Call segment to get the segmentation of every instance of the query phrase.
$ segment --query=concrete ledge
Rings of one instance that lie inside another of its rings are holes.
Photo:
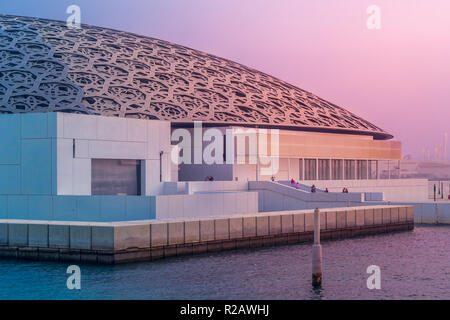
[[[286,215],[281,215],[281,232],[284,233],[292,233],[294,228],[293,218],[293,214],[290,214]]]
[[[115,250],[114,243],[114,228],[106,226],[94,226],[90,228],[92,240],[91,238],[91,245],[86,247],[91,248],[94,250]],[[72,248],[76,248],[73,245]]]
[[[182,222],[177,222],[169,223],[168,226],[168,244],[171,245],[181,244],[185,242],[185,232],[184,228],[185,228],[184,222],[180,221]]]
[[[215,240],[226,240],[230,239],[229,219],[216,219],[214,220],[215,226]]]
[[[244,215],[243,220],[243,236],[245,237],[249,237],[256,236],[257,229],[256,226],[256,218],[255,216],[245,217]]]
[[[338,211],[340,212],[336,212],[336,228],[341,229],[339,228],[343,228],[347,226],[347,216],[345,211]]]
[[[31,247],[48,247],[49,233],[48,234],[49,226],[45,224],[30,224],[28,227],[28,245]]]
[[[0,246],[3,245],[8,245],[8,224],[0,224]]]
[[[326,214],[326,229],[336,229],[337,223],[337,215],[336,211],[327,211]]]
[[[13,224],[8,224],[8,245],[17,246],[27,246],[28,244],[28,224],[24,224],[16,223],[18,224],[11,223]]]
[[[150,248],[150,225],[134,225],[132,226],[126,226],[110,227],[114,229],[114,250],[122,250],[130,248]],[[183,241],[184,239],[184,229],[183,231]]]
[[[58,248],[69,248],[70,246],[69,225],[49,225],[49,247]]]
[[[304,214],[305,224],[305,232],[313,231],[314,229],[314,216],[312,212],[309,212]]]
[[[235,239],[242,238],[243,236],[243,219],[242,217],[239,217],[235,218],[230,218],[229,221],[229,238],[231,239]]]
[[[294,213],[293,217],[294,227],[294,232],[304,232],[305,230],[305,214],[299,215],[295,215]]]
[[[207,241],[214,240],[215,238],[214,224],[214,220],[212,219],[210,220],[201,220],[200,223],[200,241]]]
[[[90,250],[92,247],[92,232],[91,234],[92,229],[90,226],[76,225],[71,225],[69,230],[70,236],[70,248],[73,249],[79,249]]]
[[[168,227],[167,223],[156,223],[150,225],[151,231],[151,246],[161,246],[168,245]]]
[[[104,264],[151,260],[180,255],[188,255],[240,248],[249,248],[297,243],[313,241],[313,210],[300,210],[262,213],[255,215],[234,215],[227,217],[211,217],[198,220],[189,219],[181,220],[153,220],[126,222],[100,223],[11,220],[0,220],[0,257],[39,260],[49,260]],[[363,207],[327,209],[321,211],[322,240],[340,239],[357,236],[414,229],[414,206],[372,206]]]
[[[200,240],[200,222],[198,221],[185,221],[185,241],[189,243],[193,243],[201,241]]]
[[[269,216],[269,234],[272,235],[276,234],[280,234],[282,230],[281,229],[281,216],[279,215],[272,215],[274,216]]]

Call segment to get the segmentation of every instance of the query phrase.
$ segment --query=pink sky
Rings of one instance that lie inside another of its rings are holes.
[[[193,34],[185,44],[238,61],[278,77],[319,95],[354,112],[390,132],[403,143],[404,153],[420,157],[423,146],[432,148],[440,143],[443,133],[449,130],[450,108],[450,1],[405,1],[401,0],[377,1],[298,1],[291,1],[263,1],[256,7],[254,1],[240,1],[244,3],[236,8],[223,6],[223,12],[205,16],[206,21],[190,21],[182,24],[183,34]],[[375,31],[366,29],[366,9],[371,4],[380,5],[382,16],[381,30]],[[178,41],[183,41],[183,35],[174,33],[173,38]],[[204,30],[205,22],[212,26]]]
[[[404,154],[411,154],[420,159],[422,146],[432,148],[441,142],[443,134],[450,131],[450,0],[318,0],[170,0],[90,1],[86,0],[70,1],[41,0],[31,3],[25,0],[18,0],[5,4],[0,4],[0,12],[66,20],[65,7],[76,2],[82,9],[82,22],[134,32],[174,42],[239,62],[275,76],[314,93],[355,113],[394,134],[396,140],[402,140]],[[381,30],[370,30],[366,29],[367,7],[373,4],[381,7]]]

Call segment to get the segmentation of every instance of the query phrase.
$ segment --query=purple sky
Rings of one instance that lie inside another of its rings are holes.
[[[82,22],[146,35],[181,44],[239,62],[275,76],[314,93],[359,115],[393,134],[395,139],[403,141],[403,152],[420,159],[422,147],[428,147],[432,150],[441,142],[444,132],[449,132],[450,114],[450,0],[319,0],[130,0],[124,1],[94,0],[72,1],[58,0],[10,0],[0,2],[0,13],[66,20],[66,7],[71,4],[80,5],[82,12]],[[372,3],[381,7],[381,30],[367,30],[366,25],[367,15],[366,10]]]

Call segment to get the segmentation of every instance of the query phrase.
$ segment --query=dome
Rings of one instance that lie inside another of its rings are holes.
[[[203,125],[232,125],[372,135],[375,139],[389,139],[393,137],[376,126],[344,109],[317,96],[276,78],[234,62],[179,45],[156,39],[125,32],[85,25],[77,30],[67,28],[64,22],[34,18],[0,15],[0,113],[45,112],[65,112],[147,119],[168,120],[175,124],[189,124],[195,121],[203,121]]]

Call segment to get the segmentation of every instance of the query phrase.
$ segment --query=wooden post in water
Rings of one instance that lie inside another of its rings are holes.
[[[320,219],[319,210],[317,207],[314,212],[314,242],[312,250],[312,286],[321,286],[322,282],[322,248],[320,242]]]

